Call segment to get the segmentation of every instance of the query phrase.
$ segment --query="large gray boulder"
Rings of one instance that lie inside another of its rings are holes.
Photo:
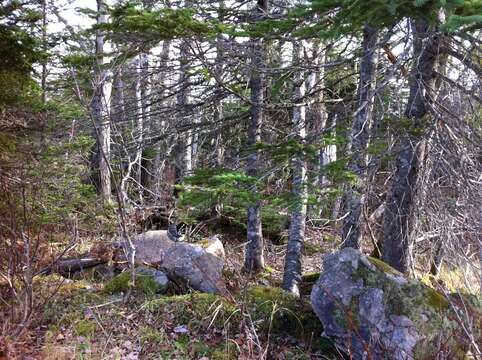
[[[223,291],[222,272],[224,265],[224,248],[222,243],[218,237],[214,236],[197,243],[177,242],[173,240],[168,231],[164,230],[158,230],[142,233],[132,240],[135,248],[135,263],[138,268],[146,265],[157,268],[165,273],[174,282],[179,285],[186,286],[199,291],[211,293],[219,293]],[[126,257],[124,253],[119,255],[119,259],[126,261]]]
[[[166,257],[163,262],[159,265],[161,269],[167,273],[170,279],[180,285],[187,286],[196,290],[209,293],[220,293],[223,291],[222,272],[224,265],[224,260],[220,257],[214,255],[206,251],[202,246],[194,245],[187,243],[179,243],[170,248],[166,253]]]
[[[138,235],[133,241],[135,248],[135,265],[157,265],[163,262],[167,251],[176,244],[166,230],[157,230],[153,231],[149,231]]]
[[[324,335],[333,338],[335,342],[355,359],[386,359],[401,360],[435,358],[454,359],[463,358],[463,347],[455,335],[461,332],[448,300],[443,295],[415,280],[409,280],[401,274],[378,259],[369,258],[357,250],[351,248],[347,248],[326,256],[323,261],[324,269],[312,290],[311,297],[312,306],[324,328]]]

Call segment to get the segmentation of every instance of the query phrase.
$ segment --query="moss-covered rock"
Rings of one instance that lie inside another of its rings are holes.
[[[166,291],[168,287],[168,278],[161,272],[156,270],[145,268],[136,269],[135,280],[135,289],[147,295],[152,295],[156,293],[162,293]],[[132,286],[132,276],[131,272],[127,271],[116,276],[104,285],[104,291],[109,294],[125,292]]]
[[[324,271],[313,288],[311,298],[313,307],[324,327],[326,334],[334,338],[338,344],[360,359],[368,347],[374,359],[388,358],[393,359],[430,359],[442,354],[447,358],[455,359],[462,358],[470,341],[465,341],[464,332],[460,324],[460,314],[456,314],[457,310],[444,295],[418,281],[405,278],[402,274],[378,259],[370,258],[351,248],[347,248],[324,258]]]

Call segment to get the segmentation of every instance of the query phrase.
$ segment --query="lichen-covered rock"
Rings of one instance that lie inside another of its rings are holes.
[[[179,284],[185,285],[193,289],[209,293],[219,293],[223,292],[224,286],[222,280],[222,272],[224,265],[224,259],[207,252],[203,247],[187,243],[176,243],[176,245],[171,247],[166,253],[166,257],[159,267],[168,274],[168,277]]]
[[[167,230],[157,230],[143,233],[137,236],[133,241],[135,248],[135,263],[137,267],[145,265],[153,266],[163,271],[174,283],[183,287],[188,287],[199,291],[211,293],[221,293],[224,289],[224,285],[222,279],[222,272],[224,265],[224,248],[222,243],[218,237],[214,236],[198,243],[177,242],[172,240]],[[125,255],[117,255],[122,260],[126,260]]]
[[[338,345],[352,355],[353,359],[392,359],[396,360],[417,359],[448,358],[452,359],[463,358],[463,345],[456,335],[461,332],[454,312],[448,301],[443,295],[415,280],[408,280],[403,275],[379,260],[367,257],[357,250],[350,248],[346,248],[336,253],[328,255],[324,258],[324,270],[313,288],[311,295],[312,306],[323,326],[325,335],[333,338]]]
[[[161,263],[165,258],[165,254],[170,248],[176,244],[171,238],[167,230],[153,230],[155,231],[150,231],[140,234],[132,240],[135,247],[135,265],[142,265],[147,264],[150,265],[156,265]],[[126,256],[122,254],[121,256]]]
[[[224,259],[225,257],[225,252],[223,244],[220,239],[218,235],[214,235],[202,241],[201,241],[200,245],[206,250],[206,252]]]

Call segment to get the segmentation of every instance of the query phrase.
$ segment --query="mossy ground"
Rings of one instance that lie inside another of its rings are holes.
[[[128,301],[124,298],[130,282],[130,274],[126,273],[110,281],[100,282],[96,279],[68,280],[56,275],[37,277],[35,283],[38,297],[47,298],[55,288],[55,294],[47,304],[35,325],[43,330],[35,341],[41,349],[37,357],[49,359],[120,359],[129,357],[147,359],[235,359],[240,358],[255,359],[266,353],[268,359],[341,359],[331,341],[320,336],[322,328],[311,308],[308,297],[312,286],[319,277],[319,272],[308,269],[303,278],[301,300],[278,288],[282,272],[280,263],[269,261],[271,268],[257,277],[245,277],[237,271],[243,263],[228,264],[223,274],[229,285],[231,296],[225,297],[195,292],[181,295],[158,294],[151,291],[149,282],[136,281],[137,285]],[[400,313],[425,303],[431,310],[428,314],[430,320],[422,330],[428,334],[435,328],[448,328],[453,326],[454,319],[438,315],[447,305],[447,301],[440,294],[429,287],[420,287],[420,283],[408,282],[411,297],[401,297],[401,289],[396,286],[386,288],[390,297],[399,300],[393,302]],[[375,285],[380,280],[369,274],[358,274],[369,284]],[[393,275],[399,274],[387,268],[385,264],[376,261],[375,266]],[[357,314],[357,303],[353,303],[349,310]],[[233,259],[233,254],[229,253],[226,258]],[[259,282],[272,286],[258,286]],[[423,350],[429,349],[428,340]],[[341,322],[346,314],[340,313]]]
[[[104,287],[104,291],[109,294],[125,293],[131,288],[132,288],[147,295],[153,295],[158,292],[162,290],[152,277],[146,274],[136,273],[135,278],[135,284],[132,284],[132,272],[126,271],[116,276],[112,279],[105,283]]]
[[[320,323],[306,301],[295,297],[278,288],[259,286],[251,287],[230,297],[194,292],[181,295],[155,295],[137,291],[125,304],[122,293],[111,294],[100,286],[83,281],[69,281],[60,284],[57,300],[46,307],[43,322],[48,326],[41,355],[49,359],[117,359],[131,356],[146,359],[216,359],[259,358],[262,352],[279,353],[289,359],[318,359],[334,350],[326,340],[320,340]],[[56,276],[43,280],[45,284],[60,280]]]

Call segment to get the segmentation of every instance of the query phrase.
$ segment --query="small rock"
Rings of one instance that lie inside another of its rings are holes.
[[[187,325],[178,325],[180,326],[176,326],[173,330],[174,333],[181,334],[185,334],[189,333],[189,329],[185,326]]]

